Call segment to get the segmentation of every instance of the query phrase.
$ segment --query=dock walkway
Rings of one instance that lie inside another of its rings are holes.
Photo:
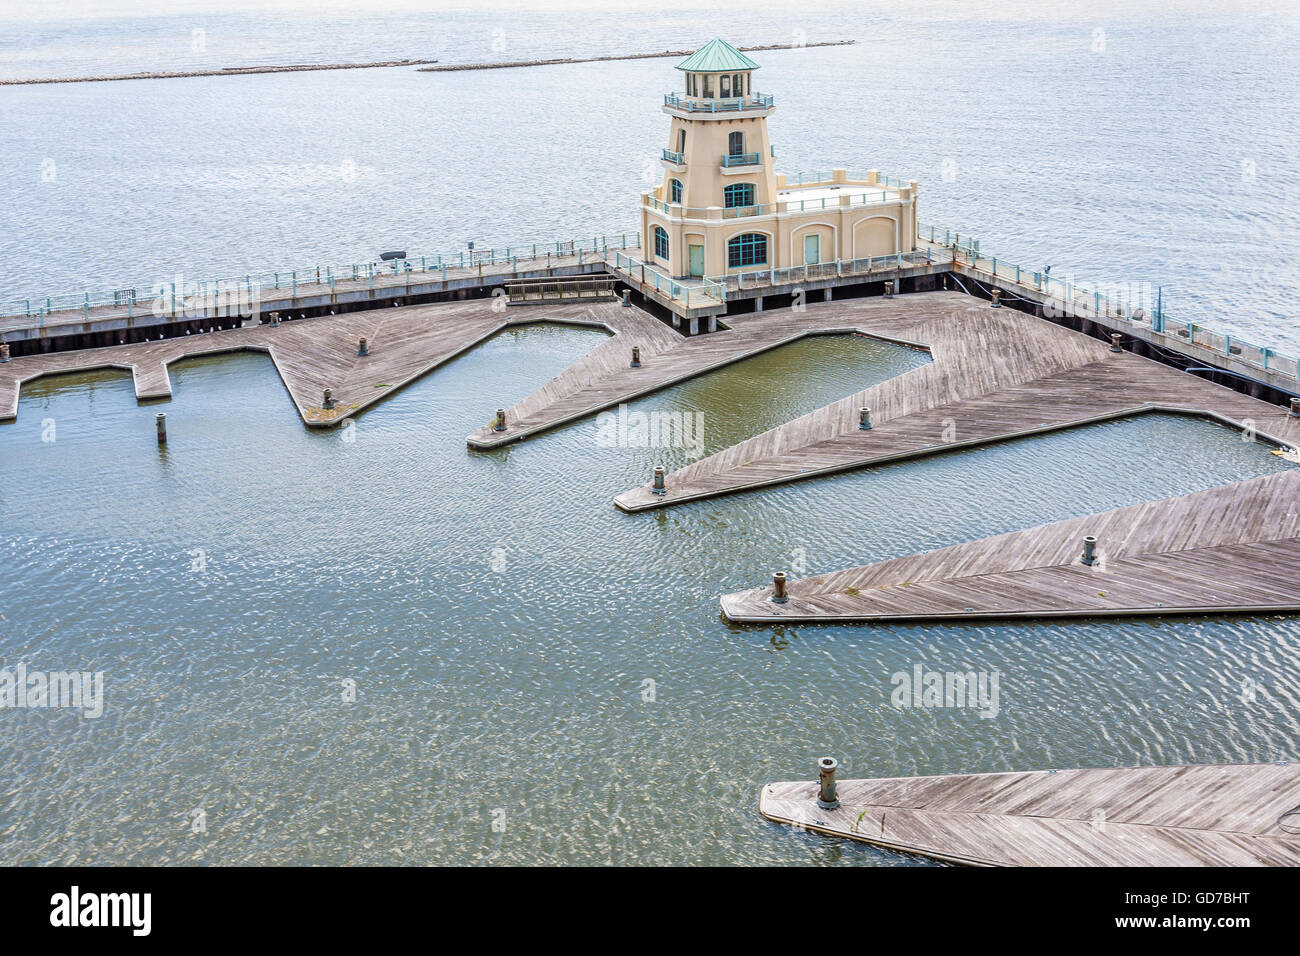
[[[626,353],[628,337],[639,342],[665,326],[642,311],[607,303],[572,303],[537,305],[524,309],[493,309],[491,300],[477,300],[365,311],[286,322],[277,327],[266,324],[149,342],[100,348],[22,356],[0,366],[0,421],[16,419],[21,385],[45,376],[115,367],[132,372],[138,401],[170,398],[172,394],[168,366],[183,359],[248,349],[269,354],[306,425],[330,427],[376,402],[509,326],[548,321],[589,326],[608,331]],[[323,389],[331,388],[334,408],[323,408]],[[359,339],[367,338],[368,356],[358,356]],[[484,409],[484,421],[491,419],[493,409]]]
[[[746,622],[818,622],[1000,619],[1300,611],[1300,470],[1291,470],[1176,497],[1062,521],[787,583],[786,602],[775,602],[771,586],[725,595],[720,600],[727,619]],[[1095,537],[1093,562],[1084,562],[1084,536]]]
[[[986,302],[955,292],[926,292],[888,299],[876,298],[809,304],[802,316],[782,312],[785,327],[804,330],[836,328],[928,348],[934,361],[756,436],[667,475],[665,494],[654,494],[649,483],[616,496],[615,504],[626,512],[640,511],[913,457],[1155,411],[1201,415],[1253,431],[1264,441],[1300,446],[1300,421],[1283,409],[1127,351],[1113,352],[1100,340],[1008,308],[994,309]],[[870,430],[860,429],[860,408],[870,408]],[[734,325],[741,332],[749,325],[742,316]]]
[[[759,812],[771,821],[954,863],[993,866],[1300,866],[1300,816],[1286,816],[1300,810],[1300,763],[1116,768],[842,780],[837,785],[838,809],[821,809],[816,781],[771,783],[761,790]]]

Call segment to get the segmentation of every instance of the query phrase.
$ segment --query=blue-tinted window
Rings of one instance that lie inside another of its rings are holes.
[[[670,184],[671,203],[680,203],[682,196],[682,184],[679,180],[671,179]]]
[[[752,265],[767,264],[767,238],[764,234],[749,233],[736,236],[728,241],[728,268],[734,268]]]
[[[669,260],[669,238],[667,233],[662,227],[656,226],[654,230],[655,254],[658,258],[665,260]]]
[[[737,183],[726,186],[724,190],[724,203],[726,208],[746,207],[754,205],[755,192],[754,185],[749,183]]]

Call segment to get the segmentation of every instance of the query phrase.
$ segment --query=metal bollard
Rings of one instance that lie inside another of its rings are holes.
[[[787,576],[785,571],[779,571],[773,574],[773,594],[770,600],[775,603],[785,603],[788,601],[787,588]]]
[[[368,347],[367,340],[364,336],[359,339],[358,353],[357,351],[358,356],[368,356]]]
[[[1083,538],[1083,548],[1082,563],[1090,566],[1095,564],[1097,560],[1096,555],[1096,550],[1097,538],[1091,534]]]
[[[665,474],[665,468],[661,464],[654,467],[653,476],[652,493],[661,495],[666,493]]]
[[[990,290],[991,300],[991,308],[1001,308],[1000,301],[1000,297],[1003,291],[999,288],[995,287]]]
[[[10,346],[6,343],[0,343],[0,363],[7,363],[11,361],[10,352]]]
[[[884,298],[893,298],[894,292],[894,284],[893,280],[886,280],[884,284]]]
[[[156,427],[157,441],[159,445],[163,445],[167,443],[166,422],[166,417],[164,413],[157,413],[156,418]]]
[[[859,423],[859,430],[870,430],[872,427],[870,420],[870,408],[865,406],[860,408]]]
[[[492,424],[492,430],[498,432],[505,431],[507,427],[506,422],[506,413],[504,408],[498,408]]]
[[[824,756],[819,762],[819,788],[817,804],[824,809],[836,809],[841,805],[837,797],[836,772],[839,763],[833,758]]]
[[[1119,353],[1124,351],[1121,344],[1121,339],[1122,337],[1120,333],[1111,333],[1110,335],[1111,345],[1109,350],[1114,353]]]
[[[1295,418],[1300,418],[1300,398],[1292,397],[1290,400],[1290,405],[1289,416]]]
[[[630,367],[635,368],[641,367],[640,348],[634,346],[632,349],[632,356],[630,364]]]
[[[335,402],[332,395],[332,388],[325,388],[323,391],[323,400],[322,407],[327,410],[335,408]]]

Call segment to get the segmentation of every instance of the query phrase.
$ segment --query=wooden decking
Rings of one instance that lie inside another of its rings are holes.
[[[593,270],[602,277],[607,274],[606,258],[619,253],[634,255],[641,251],[636,246],[602,251],[585,250],[568,255],[531,255],[527,248],[519,250],[525,255],[493,261],[482,259],[469,265],[436,266],[432,261],[414,262],[411,271],[392,271],[377,265],[369,276],[363,268],[354,276],[349,268],[335,273],[319,268],[280,273],[272,282],[225,280],[220,285],[220,296],[212,296],[219,284],[204,282],[202,294],[191,290],[188,303],[183,294],[177,301],[178,313],[172,314],[170,300],[165,299],[155,312],[156,302],[145,294],[132,305],[122,303],[57,308],[42,317],[40,299],[29,299],[30,315],[12,314],[0,315],[0,336],[11,342],[38,335],[42,337],[113,329],[142,328],[178,321],[200,320],[232,324],[231,314],[246,312],[254,287],[263,318],[273,310],[288,312],[347,303],[390,307],[394,301],[408,300],[412,296],[476,287],[503,285],[514,279],[556,277]]]
[[[773,783],[762,788],[759,811],[769,820],[955,863],[1002,866],[1300,866],[1300,816],[1279,819],[1300,807],[1300,763],[1256,765],[1141,767],[844,780],[837,785],[840,807],[828,811],[817,806],[817,782]]]
[[[621,327],[625,333],[605,343],[507,412],[508,430],[494,433],[488,426],[467,437],[470,447],[491,448],[561,425],[811,335],[853,330],[841,329],[785,310],[735,317],[732,328],[686,338],[640,310],[631,307]],[[630,367],[632,346],[640,347],[641,368]]]
[[[771,586],[722,596],[723,613],[733,621],[872,621],[1300,611],[1300,470],[1292,470],[1181,496],[1069,520],[792,582],[785,603],[773,602]],[[1083,564],[1083,536],[1096,536],[1096,563]]]
[[[663,329],[663,325],[639,310],[622,308],[614,304],[570,303],[517,310],[493,310],[493,300],[480,299],[461,302],[375,310],[286,322],[277,327],[262,325],[136,344],[20,357],[0,366],[0,421],[16,418],[21,384],[44,376],[102,368],[120,368],[132,372],[138,401],[171,397],[168,365],[182,359],[216,353],[245,350],[269,353],[306,425],[331,426],[369,406],[506,327],[543,321],[585,325],[605,329],[618,335],[632,325],[638,339],[644,322]],[[331,388],[335,405],[331,410],[322,407],[323,389]],[[358,356],[358,341],[366,337],[369,355]],[[485,422],[495,410],[484,408]]]
[[[1289,417],[1286,410],[1127,352],[1112,353],[1105,342],[1009,309],[997,309],[957,292],[937,292],[809,305],[803,316],[782,312],[779,322],[787,331],[837,328],[928,347],[935,361],[763,433],[667,475],[666,494],[654,495],[649,483],[616,496],[614,504],[626,511],[639,511],[881,463],[1151,411],[1169,411],[1208,416],[1240,427],[1252,427],[1263,441],[1300,446],[1300,419]],[[761,327],[774,313],[733,319],[738,338],[748,335],[751,321]],[[870,407],[871,430],[859,430],[859,408]]]

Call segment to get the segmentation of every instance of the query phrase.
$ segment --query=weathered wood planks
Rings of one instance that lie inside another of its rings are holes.
[[[1150,411],[1172,411],[1203,415],[1255,431],[1263,440],[1300,446],[1300,419],[1290,417],[1286,410],[1127,352],[1112,352],[1104,342],[1009,309],[997,309],[958,293],[935,292],[890,299],[871,299],[810,305],[804,315],[785,318],[788,326],[804,329],[846,327],[869,335],[927,345],[935,361],[767,431],[667,475],[666,494],[654,494],[649,484],[618,494],[614,504],[626,511],[639,511],[861,467]],[[859,430],[859,408],[870,407],[871,430]]]
[[[1168,766],[842,780],[836,789],[841,805],[832,811],[818,807],[816,781],[773,783],[762,788],[759,804],[761,815],[772,821],[956,863],[1001,866],[1223,866],[1300,865],[1300,836],[1283,829],[1278,820],[1300,804],[1300,764],[1277,764]]]
[[[733,621],[880,621],[1286,611],[1300,610],[1300,470],[1287,471],[1190,494],[1059,522],[787,583],[787,602],[773,602],[771,586],[722,596],[722,612]],[[1096,564],[1083,563],[1083,536],[1096,536]]]
[[[279,326],[261,325],[143,343],[18,357],[0,367],[0,421],[16,418],[21,385],[40,377],[101,368],[119,368],[132,371],[138,401],[171,397],[171,386],[167,367],[178,360],[216,353],[245,350],[268,352],[306,425],[331,426],[369,406],[510,325],[549,321],[590,326],[617,333],[634,320],[630,312],[659,328],[663,324],[639,311],[608,304],[582,303],[553,304],[512,311],[493,309],[493,300],[479,299],[462,302],[374,310],[285,322]],[[323,389],[331,388],[335,407],[323,408]],[[369,355],[358,355],[359,339],[366,337]],[[485,421],[491,416],[491,409],[484,409]]]

